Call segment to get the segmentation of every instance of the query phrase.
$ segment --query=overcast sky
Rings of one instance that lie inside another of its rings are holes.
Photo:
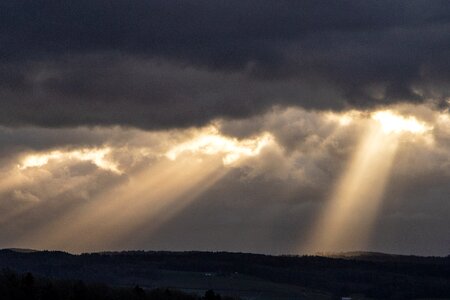
[[[218,250],[283,254],[328,251],[364,250],[426,255],[450,255],[450,6],[448,1],[392,1],[206,0],[192,1],[154,0],[0,1],[0,246],[66,250],[77,252],[113,249]],[[323,234],[322,227],[331,226],[325,234],[337,237],[333,247],[314,236]],[[324,220],[337,220],[337,214],[348,223],[338,226]],[[347,201],[345,214],[337,202]]]

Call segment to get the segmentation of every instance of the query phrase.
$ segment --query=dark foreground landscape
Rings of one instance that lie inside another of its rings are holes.
[[[425,257],[392,255],[377,253],[351,253],[329,256],[273,256],[254,254],[218,252],[110,252],[75,255],[63,252],[47,251],[17,250],[0,250],[0,289],[1,299],[186,299],[339,299],[346,296],[355,299],[450,299],[450,257]]]

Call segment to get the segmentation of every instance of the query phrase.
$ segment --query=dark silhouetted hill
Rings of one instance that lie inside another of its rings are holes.
[[[197,291],[201,293],[210,288],[231,294],[241,296],[265,293],[276,295],[265,299],[286,299],[319,299],[319,294],[326,296],[356,294],[379,299],[450,298],[450,257],[428,257],[393,255],[378,253],[353,253],[336,255],[332,257],[314,256],[275,256],[256,254],[220,252],[148,252],[140,251],[95,253],[76,255],[63,252],[49,251],[32,251],[0,250],[0,268],[7,268],[20,273],[30,272],[38,276],[53,279],[82,280],[86,282],[99,282],[117,286],[131,286],[138,285],[148,288],[171,287],[187,291]]]

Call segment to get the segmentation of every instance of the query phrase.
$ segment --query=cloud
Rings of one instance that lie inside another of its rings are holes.
[[[343,174],[368,126],[375,121],[364,111],[322,112],[293,108],[278,108],[261,115],[239,121],[220,119],[207,127],[150,131],[119,127],[46,129],[42,128],[3,128],[0,132],[3,153],[9,153],[1,162],[0,203],[0,247],[55,248],[76,251],[133,248],[141,249],[218,250],[247,251],[271,253],[299,253],[303,250],[313,227],[330,198],[335,184]],[[449,208],[448,193],[450,151],[448,146],[449,126],[448,113],[429,106],[401,105],[390,109],[415,117],[433,127],[424,137],[405,136],[400,142],[382,204],[367,249],[416,254],[446,254],[445,242]],[[256,154],[229,165],[222,163],[227,153],[200,148],[195,151],[186,151],[171,160],[166,153],[212,134],[210,126],[216,126],[215,137],[243,147],[267,131],[274,139]],[[110,151],[102,158],[118,167],[120,173],[102,167],[91,160],[69,155],[83,149],[84,153],[106,148]],[[50,159],[38,167],[19,168],[24,159],[36,156],[45,157],[54,152],[63,153],[56,159]],[[92,234],[74,244],[66,236],[79,235],[87,230]],[[197,181],[190,186],[189,179],[195,177]],[[182,188],[182,195],[176,194]]]
[[[32,3],[25,1],[1,1],[0,17],[4,26],[0,29],[0,71],[1,123],[8,126],[33,125],[48,127],[61,127],[85,125],[121,125],[152,129],[201,126],[218,117],[243,118],[263,113],[275,105],[320,109],[363,108],[395,103],[432,101],[447,106],[450,69],[447,59],[450,42],[450,12],[446,1],[349,1],[334,3],[327,1],[199,1],[192,3],[177,1],[78,1],[74,3],[39,0]]]
[[[98,245],[80,242],[77,249],[52,241],[68,250],[96,250],[108,246],[137,248],[193,248],[282,253],[298,251],[371,122],[371,113],[379,109],[395,111],[432,126],[425,138],[401,138],[370,248],[403,252],[447,254],[450,123],[447,111],[450,97],[450,64],[447,55],[450,46],[450,9],[446,1],[271,1],[271,0],[187,2],[178,0],[118,1],[0,1],[0,245],[40,246],[38,230],[67,227],[50,225],[63,221],[75,234],[99,225],[93,216],[84,226],[72,221],[84,215],[75,213],[113,203],[106,211],[117,218],[107,218],[108,224],[98,231],[114,225],[125,207],[149,218],[130,218],[133,224],[142,224],[133,236],[118,233],[103,245],[99,235]],[[165,190],[173,196],[181,184],[189,200],[170,199],[176,208],[168,214],[170,217],[158,216],[158,228],[144,222],[149,219],[152,192],[145,188],[166,180]],[[223,165],[224,151],[201,151],[215,143],[197,143],[172,161],[165,156],[178,145],[189,145],[213,126],[217,129],[214,140],[242,153],[253,153],[235,164]],[[274,139],[258,151],[245,150],[246,141],[254,141],[266,131]],[[27,157],[48,158],[42,166],[21,169],[19,167]],[[113,172],[87,153],[97,153],[98,149],[110,149],[101,157],[121,172]],[[118,187],[124,199],[113,193]],[[129,187],[137,188],[139,197]]]

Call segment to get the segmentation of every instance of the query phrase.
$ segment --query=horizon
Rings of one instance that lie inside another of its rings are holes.
[[[49,253],[56,252],[63,253],[76,256],[88,254],[106,254],[115,253],[119,254],[126,253],[202,253],[221,254],[219,253],[233,254],[256,255],[278,257],[319,257],[340,259],[344,257],[353,258],[351,257],[378,256],[378,255],[395,257],[402,256],[406,257],[429,258],[446,258],[450,257],[450,253],[447,255],[420,255],[410,254],[390,253],[374,251],[358,251],[332,252],[319,252],[311,254],[302,254],[286,253],[274,254],[268,253],[246,252],[224,251],[216,250],[218,251],[200,250],[167,250],[137,249],[109,250],[105,250],[90,252],[73,252],[54,249],[38,249],[16,248],[1,248],[0,251],[10,251],[20,253],[24,253],[51,252]]]

